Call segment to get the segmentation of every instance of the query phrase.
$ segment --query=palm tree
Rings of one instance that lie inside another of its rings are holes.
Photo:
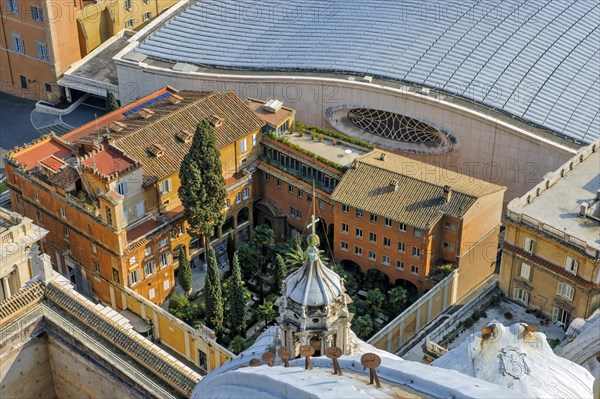
[[[273,308],[273,303],[267,300],[264,304],[260,305],[257,307],[257,311],[258,315],[264,318],[265,322],[265,326],[271,321],[275,318],[275,314],[276,314],[275,310]]]
[[[288,271],[288,275],[301,267],[307,262],[308,256],[306,250],[302,248],[302,241],[300,236],[296,236],[293,241],[288,247],[289,248],[284,255],[286,263],[289,267]],[[329,259],[325,255],[324,250],[319,250],[319,257],[323,263],[328,263]]]
[[[388,292],[389,304],[394,316],[400,313],[407,299],[407,290],[402,287],[395,287]]]

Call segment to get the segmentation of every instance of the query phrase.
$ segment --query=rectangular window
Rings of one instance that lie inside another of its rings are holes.
[[[7,12],[11,14],[18,14],[19,12],[18,8],[18,4],[17,0],[6,0],[7,8]]]
[[[453,252],[454,252],[454,245],[453,243],[443,242],[443,248],[448,251]]]
[[[355,214],[357,218],[362,218],[363,216],[363,211],[359,209],[356,209]]]
[[[303,193],[300,189],[299,191],[298,189],[297,196],[299,199],[303,199]]]
[[[67,243],[66,245],[65,243],[65,249],[67,253],[72,253],[72,249],[71,245]]]
[[[257,135],[255,132],[252,136],[252,146],[255,147],[257,143]]]
[[[119,271],[115,268],[112,269],[113,280],[118,283],[120,282]]]
[[[149,289],[149,291],[148,296],[151,301],[156,295],[155,294],[155,288],[153,288]]]
[[[348,205],[342,204],[341,210],[342,208],[342,213],[349,213],[349,207]]]
[[[269,180],[270,182],[270,175],[267,173],[265,173],[264,176],[264,180],[268,182]]]
[[[32,18],[33,20],[39,22],[43,22],[43,13],[41,8],[36,6],[31,6],[31,10]]]
[[[130,265],[134,265],[136,262],[136,258],[137,257],[133,256],[129,258],[129,263]]]
[[[150,246],[146,247],[145,248],[145,256],[150,256],[152,252],[152,250]]]
[[[521,264],[520,276],[528,280],[530,279],[531,266],[523,262]]]
[[[91,250],[93,254],[97,254],[97,248],[95,244],[91,244]]]
[[[363,236],[363,232],[361,228],[355,228],[355,237],[360,238],[364,237]]]
[[[98,260],[96,260],[94,259],[92,263],[93,263],[93,269],[95,273],[99,273],[99,264]]]
[[[170,252],[165,252],[160,255],[159,260],[160,265],[161,269],[165,267],[171,263],[170,256]]]
[[[297,219],[301,219],[301,211],[297,209],[296,210],[296,217]]]
[[[389,256],[385,255],[382,255],[382,261],[383,265],[389,266],[390,264],[390,260]]]
[[[293,188],[292,186],[288,184],[288,193],[293,194],[294,190],[293,192]]]
[[[416,265],[411,265],[411,274],[416,275],[420,274],[419,273],[419,267],[415,266]]]
[[[444,229],[450,231],[454,232],[455,230],[455,225],[451,223],[447,222],[444,222]]]
[[[64,230],[64,235],[65,237],[69,237],[70,235],[69,229],[65,227]]]
[[[348,243],[343,241],[342,242],[341,240],[340,245],[341,250],[346,251],[348,250]]]
[[[137,217],[140,217],[144,215],[145,211],[144,203],[145,202],[141,201],[136,204],[136,209]]]
[[[418,258],[420,258],[420,248],[416,247],[413,246],[412,249],[412,256]]]
[[[324,202],[321,200],[319,200],[319,205],[318,203],[319,209],[324,210]]]
[[[61,216],[62,218],[66,219],[67,215],[66,214],[66,210],[65,208],[61,208],[60,210]]]
[[[166,193],[170,192],[172,189],[172,180],[173,179],[169,178],[160,183],[159,188],[159,195],[163,195]]]
[[[150,276],[156,272],[156,262],[155,260],[151,260],[144,265],[144,273],[146,277]]]
[[[529,237],[525,237],[524,244],[524,250],[530,253],[533,253],[535,249],[535,240],[534,240]]]
[[[281,181],[282,180],[278,179],[276,181],[276,185],[279,189],[281,186]]]
[[[163,281],[163,291],[165,291],[165,292],[169,290],[171,286],[170,281],[169,279]]]
[[[160,249],[168,245],[168,240],[169,239],[165,238],[161,240],[160,240],[158,244],[158,248]]]
[[[115,191],[121,195],[125,196],[126,195],[128,191],[127,182],[118,182],[116,186]]]
[[[51,84],[47,83],[45,83],[45,91],[48,93],[52,93],[52,88]]]
[[[125,28],[130,28],[134,26],[135,24],[135,23],[134,19],[130,19],[128,20],[127,20],[125,24]]]
[[[291,215],[295,215],[295,208],[290,206],[289,208],[289,212]]]
[[[28,82],[26,76],[22,75],[19,75],[20,81],[20,85],[23,90],[29,89],[28,88]]]
[[[385,219],[384,223],[385,227],[391,227],[392,225],[392,220],[389,218],[385,218]]]
[[[404,232],[406,232],[406,225],[403,223],[399,223],[399,231]]]
[[[404,262],[400,260],[397,260],[396,263],[396,269],[403,271],[404,269]]]
[[[144,22],[150,20],[152,17],[152,13],[150,11],[143,13],[142,19]]]
[[[39,202],[40,201],[39,194],[37,191],[35,192],[34,193],[34,198],[36,202]]]
[[[247,145],[245,137],[244,139],[240,140],[240,153],[243,153],[247,151]]]
[[[372,243],[376,243],[377,241],[377,237],[376,233],[372,232],[369,232],[369,241]]]
[[[241,202],[242,198],[241,197],[241,193],[238,192],[236,195],[235,199],[235,203],[237,204]]]
[[[49,55],[48,48],[47,44],[42,42],[36,41],[36,58],[37,58],[44,61],[49,62]]]
[[[362,248],[359,246],[355,246],[354,254],[358,256],[362,256]]]
[[[391,239],[388,237],[384,237],[383,240],[383,246],[387,248],[390,248],[391,246]]]
[[[405,251],[405,244],[402,242],[398,242],[397,245],[397,251],[401,253],[404,253]]]
[[[348,224],[344,223],[342,223],[341,226],[341,232],[345,234],[348,234],[349,230],[349,228]]]
[[[131,0],[125,0],[124,5],[125,6],[125,10],[129,11],[131,8]]]
[[[311,204],[312,202],[312,195],[307,194],[307,203]]]
[[[376,259],[376,253],[373,251],[369,250],[368,255],[368,259],[371,261],[375,261]]]
[[[574,287],[568,284],[563,282],[559,282],[557,288],[557,294],[566,298],[572,301],[574,296]]]
[[[137,269],[136,270],[128,274],[130,275],[128,277],[129,281],[129,285],[130,287],[140,282],[140,271],[141,270]]]
[[[413,235],[416,237],[421,237],[422,233],[420,229],[414,228],[413,231]]]
[[[579,262],[573,258],[569,256],[566,256],[565,265],[565,269],[569,272],[575,275],[577,275],[578,266]]]
[[[244,200],[249,198],[249,188],[245,188],[243,191],[243,192],[242,196]]]
[[[377,215],[371,214],[370,215],[370,221],[374,223],[377,223],[378,219]]]
[[[570,321],[570,317],[569,312],[563,309],[554,306],[552,316],[552,321],[561,323],[564,325],[568,325]]]
[[[521,302],[526,305],[528,304],[529,296],[528,292],[520,288],[515,288],[513,294],[513,299],[518,301]]]

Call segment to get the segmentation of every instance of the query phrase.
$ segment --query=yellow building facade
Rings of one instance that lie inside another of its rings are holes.
[[[574,157],[523,196],[509,202],[500,276],[500,287],[504,294],[516,302],[539,311],[553,321],[567,326],[574,318],[588,318],[600,305],[600,247],[598,240],[600,233],[600,175],[598,168],[600,157],[598,150],[599,142],[597,141],[582,150]]]

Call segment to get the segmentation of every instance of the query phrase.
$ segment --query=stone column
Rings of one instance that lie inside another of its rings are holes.
[[[4,300],[8,299],[11,295],[10,287],[8,279],[9,279],[9,276],[6,276],[2,278],[2,283],[4,291],[4,296],[5,296]]]

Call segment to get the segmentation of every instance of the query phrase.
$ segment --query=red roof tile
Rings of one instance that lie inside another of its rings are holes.
[[[83,164],[90,167],[94,167],[102,174],[107,176],[121,172],[126,169],[135,164],[135,162],[121,153],[121,152],[109,146],[108,144],[104,143],[104,149],[92,155],[83,161]]]
[[[154,220],[148,220],[144,222],[127,231],[127,239],[129,243],[147,234],[151,231],[159,227],[161,224]]]
[[[52,137],[46,141],[42,141],[22,150],[17,152],[14,156],[17,161],[25,165],[25,169],[29,170],[37,166],[37,162],[45,159],[51,156],[54,156],[59,159],[63,159],[72,154],[71,149],[61,143],[56,138]]]
[[[40,163],[55,172],[57,172],[63,167],[68,164],[62,160],[58,158],[53,155],[50,156],[45,158],[39,161]]]

